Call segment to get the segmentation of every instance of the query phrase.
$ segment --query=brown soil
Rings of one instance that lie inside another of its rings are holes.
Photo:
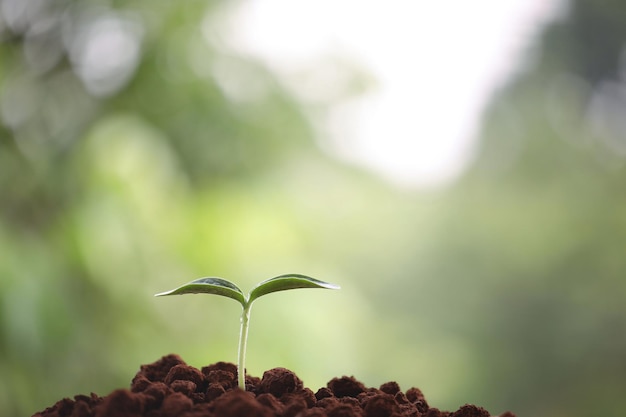
[[[483,408],[472,405],[465,405],[453,412],[441,411],[428,405],[421,391],[415,387],[403,393],[396,382],[388,382],[377,388],[368,388],[352,377],[335,378],[315,393],[308,388],[303,387],[302,381],[292,372],[283,368],[277,368],[266,371],[261,378],[246,376],[246,392],[237,387],[237,370],[234,364],[221,362],[198,369],[187,365],[178,355],[170,354],[150,365],[142,365],[132,381],[130,389],[119,389],[102,398],[95,394],[74,396],[74,400],[64,399],[32,417],[248,417],[491,417],[490,413]],[[516,417],[512,413],[506,412],[499,417]]]

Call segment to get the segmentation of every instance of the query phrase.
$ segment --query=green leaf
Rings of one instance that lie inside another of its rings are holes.
[[[267,294],[279,291],[303,288],[313,288],[336,289],[341,289],[338,285],[333,284],[318,280],[304,275],[296,274],[287,274],[272,278],[262,282],[252,289],[248,298],[248,303],[251,304],[256,299]]]
[[[172,290],[156,294],[154,296],[182,295],[183,294],[202,293],[218,295],[228,297],[236,300],[244,306],[247,304],[243,292],[233,283],[225,279],[214,277],[207,277],[203,278],[197,279]]]

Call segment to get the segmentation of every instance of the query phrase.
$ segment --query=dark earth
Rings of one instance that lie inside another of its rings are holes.
[[[231,363],[221,362],[198,369],[187,365],[178,355],[170,354],[151,364],[142,366],[132,381],[130,389],[118,389],[103,397],[93,394],[75,396],[73,400],[65,398],[43,411],[36,413],[33,417],[251,417],[491,417],[490,413],[481,407],[467,404],[453,412],[443,411],[430,407],[419,388],[411,388],[403,393],[396,382],[388,382],[377,388],[368,388],[353,377],[334,378],[316,392],[304,387],[302,381],[292,372],[284,368],[276,368],[266,371],[261,378],[246,376],[246,392],[237,387],[237,367]],[[516,417],[512,413],[506,412],[498,417]]]

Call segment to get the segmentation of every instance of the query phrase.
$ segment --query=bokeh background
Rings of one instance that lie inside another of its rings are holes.
[[[626,407],[626,75],[626,5],[618,0],[575,0],[555,2],[551,17],[528,23],[525,35],[504,41],[524,45],[507,78],[499,78],[478,116],[469,160],[441,183],[398,181],[351,159],[349,140],[338,154],[331,145],[343,106],[382,88],[375,69],[337,53],[321,67],[312,62],[299,83],[284,77],[277,64],[232,46],[230,34],[247,28],[223,25],[236,13],[233,3],[212,1],[4,0],[0,2],[0,416],[30,415],[65,397],[126,387],[140,365],[177,352],[192,366],[235,360],[240,308],[231,300],[205,296],[155,298],[151,295],[205,275],[231,279],[246,290],[265,278],[293,271],[340,284],[342,291],[298,291],[275,294],[258,301],[253,309],[247,371],[258,376],[273,366],[292,368],[314,391],[335,376],[354,375],[370,387],[395,379],[403,389],[420,386],[431,405],[448,410],[473,402],[495,413],[511,410],[522,416],[622,416]],[[438,35],[427,38],[431,55],[404,49],[399,56],[418,60],[411,72],[426,85],[437,83],[439,110],[454,107],[457,97],[453,82],[475,61],[481,61],[480,44],[459,51],[438,39],[448,32],[463,40],[461,19],[469,33],[480,28],[498,2],[484,2],[485,10],[458,20],[453,2],[446,9],[452,21],[441,19]],[[395,108],[417,127],[434,119],[428,108],[396,103]],[[442,117],[428,134],[403,140],[435,144],[456,120]],[[378,154],[399,134],[390,124],[378,133]],[[433,71],[444,57],[464,52],[457,65]],[[374,19],[364,33],[385,33]],[[310,78],[327,70],[331,63],[333,77]],[[427,146],[414,161],[430,159]],[[303,96],[293,83],[317,93]],[[443,72],[451,83],[430,78]],[[290,8],[280,18],[290,22]],[[334,88],[322,91],[325,79]]]

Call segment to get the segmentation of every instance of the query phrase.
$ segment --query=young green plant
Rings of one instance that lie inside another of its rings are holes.
[[[240,322],[240,332],[238,350],[238,383],[240,388],[245,390],[245,358],[251,307],[252,303],[261,296],[275,292],[294,289],[307,288],[340,289],[338,285],[325,282],[300,274],[286,274],[269,279],[258,284],[251,290],[247,296],[233,283],[225,279],[214,277],[201,278],[190,282],[175,289],[157,294],[154,296],[163,296],[204,293],[227,297],[238,301],[242,307],[242,312]]]

